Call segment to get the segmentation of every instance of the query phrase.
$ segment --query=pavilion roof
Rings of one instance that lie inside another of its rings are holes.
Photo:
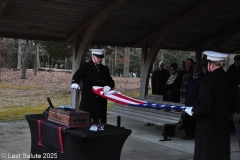
[[[216,50],[230,53],[237,52],[240,47],[240,8],[240,0],[234,0],[229,1],[223,0],[122,0],[125,2],[120,4],[121,0],[0,0],[0,37],[64,42],[71,42],[76,34],[79,36],[81,41],[87,28],[92,24],[92,20],[96,20],[96,17],[105,18],[104,22],[98,30],[93,39],[92,44],[101,45],[110,45],[134,47],[140,47],[144,41],[148,41],[148,44],[151,46],[157,37],[168,34],[161,45],[161,49],[186,50],[195,50],[200,44],[203,50]],[[111,5],[116,7],[112,10],[106,7]]]

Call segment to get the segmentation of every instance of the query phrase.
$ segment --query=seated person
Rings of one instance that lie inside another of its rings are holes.
[[[177,65],[176,63],[172,63],[169,68],[170,75],[167,81],[164,85],[164,87],[163,85],[164,91],[163,100],[166,101],[179,103],[180,101],[180,89],[182,81],[182,77],[180,76],[179,75],[177,71]]]

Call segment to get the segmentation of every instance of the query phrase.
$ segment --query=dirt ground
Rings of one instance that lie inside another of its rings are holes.
[[[22,71],[20,70],[13,70],[2,68],[0,76],[1,81],[0,82],[0,108],[10,106],[32,106],[47,105],[46,97],[50,96],[51,100],[57,105],[65,103],[70,103],[71,87],[70,89],[72,74],[68,71],[57,70],[43,71],[38,71],[35,76],[32,69],[27,70],[26,79],[20,79]],[[140,78],[131,78],[113,77],[115,84],[115,89],[121,92],[134,91],[139,91],[140,85]]]

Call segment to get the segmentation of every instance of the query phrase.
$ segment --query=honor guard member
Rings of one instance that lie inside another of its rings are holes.
[[[104,59],[104,54],[102,49],[91,49],[92,54],[91,56],[91,60],[88,62],[82,63],[79,68],[75,73],[72,78],[72,83],[71,88],[78,89],[80,89],[80,81],[82,81],[82,90],[81,95],[80,110],[86,111],[89,112],[91,118],[93,119],[94,123],[98,123],[100,119],[102,124],[107,122],[107,118],[106,114],[107,110],[107,99],[100,97],[94,93],[92,91],[92,87],[95,86],[99,86],[104,87],[104,92],[107,92],[114,88],[115,85],[110,74],[109,68],[106,66],[101,64],[102,60],[103,57]]]
[[[195,143],[194,160],[230,160],[230,148],[229,125],[229,114],[236,106],[236,98],[232,95],[231,91],[233,91],[229,84],[229,81],[223,68],[226,62],[227,54],[220,53],[211,51],[204,51],[205,56],[207,59],[207,68],[210,73],[202,78],[199,91],[199,103],[195,106],[185,109],[185,112],[191,116],[196,116],[196,132]]]

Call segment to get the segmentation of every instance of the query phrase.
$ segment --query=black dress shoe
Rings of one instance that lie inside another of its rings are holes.
[[[181,137],[181,139],[186,140],[194,140],[195,138],[195,136],[191,136],[187,135],[183,137]]]

